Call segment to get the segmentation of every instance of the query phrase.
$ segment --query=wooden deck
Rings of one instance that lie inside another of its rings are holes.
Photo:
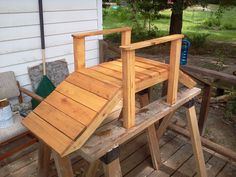
[[[142,177],[146,176],[151,177],[165,177],[170,176],[179,177],[196,176],[193,154],[191,146],[185,138],[170,131],[168,131],[161,139],[160,143],[161,149],[161,157],[163,164],[158,172],[152,168],[151,159],[149,153],[149,149],[147,145],[146,135],[143,133],[121,146],[120,153],[121,166],[124,177]],[[0,162],[1,166],[0,171],[0,177],[35,177],[37,173],[37,143],[19,154]],[[205,149],[204,152],[208,176],[209,177],[236,177],[236,165],[225,158],[209,150]],[[74,171],[77,176],[78,177],[83,175],[88,166],[88,163],[75,154],[72,154],[72,162]],[[57,176],[54,164],[51,162],[50,177],[55,177]],[[97,172],[97,177],[103,176],[103,170],[101,166]]]

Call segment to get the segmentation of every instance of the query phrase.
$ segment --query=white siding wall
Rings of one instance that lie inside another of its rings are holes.
[[[38,0],[0,0],[0,72],[9,71],[14,71],[17,78],[21,85],[31,90],[30,80],[29,80],[27,68],[41,63],[41,55],[40,32],[38,9]],[[73,62],[73,50],[71,34],[76,32],[97,30],[98,29],[102,29],[102,0],[43,0],[45,31],[46,55],[46,61],[52,61],[65,58],[68,63],[69,70],[72,72],[74,67]],[[91,66],[97,64],[99,60],[98,41],[98,37],[91,37],[86,39],[86,65]]]

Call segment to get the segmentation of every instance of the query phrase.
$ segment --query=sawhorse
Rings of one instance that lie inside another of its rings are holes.
[[[121,177],[122,175],[119,159],[119,145],[120,145],[143,131],[147,132],[148,141],[154,169],[158,169],[161,163],[160,157],[159,140],[166,129],[175,110],[184,105],[186,107],[186,111],[188,126],[191,136],[191,140],[196,163],[196,168],[199,176],[203,177],[207,177],[205,166],[198,127],[197,120],[193,98],[199,94],[201,89],[195,88],[191,89],[185,89],[179,92],[177,102],[171,106],[167,105],[163,98],[148,105],[141,109],[136,115],[136,122],[135,126],[129,129],[123,128],[121,120],[114,120],[98,128],[94,135],[86,142],[82,148],[76,152],[91,164],[86,175],[88,177],[93,177],[96,173],[98,167],[99,161],[102,161],[105,174],[108,177]],[[59,177],[73,177],[73,171],[69,157],[60,157],[57,153],[53,152],[53,156]],[[48,175],[48,171],[50,151],[48,147],[42,145],[39,152],[40,153],[39,162],[39,177],[45,177]],[[162,119],[162,120],[156,132],[155,123]],[[100,132],[100,136],[96,136],[96,132]],[[108,132],[107,134],[103,132]]]

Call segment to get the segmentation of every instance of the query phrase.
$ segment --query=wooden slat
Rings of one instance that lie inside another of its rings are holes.
[[[137,61],[148,64],[152,65],[165,69],[169,69],[169,65],[158,61],[146,58],[136,56],[136,61]]]
[[[88,91],[93,93],[106,99],[111,99],[114,94],[115,93],[116,93],[119,88],[115,86],[101,81],[93,78],[86,75],[75,72],[70,75],[70,76],[66,78],[66,81],[78,86],[82,88],[87,90]],[[106,90],[106,92],[103,91]]]
[[[148,79],[144,81],[137,83],[136,84],[136,92],[140,91],[146,88],[148,88],[156,84],[164,81],[168,79],[168,72],[161,74],[154,77]]]
[[[154,45],[155,45],[168,42],[176,40],[180,40],[185,36],[181,34],[173,34],[175,35],[171,35],[158,38],[144,41],[130,44],[130,45],[123,46],[119,47],[125,50],[133,50],[142,48],[147,47]]]
[[[115,86],[117,87],[121,87],[122,83],[122,81],[120,81],[120,80],[113,77],[108,76],[101,73],[93,70],[91,69],[85,69],[81,70],[78,72],[94,78],[98,80],[102,81]]]
[[[117,71],[123,72],[122,71],[122,64],[121,64],[118,62],[113,61],[106,63],[102,64],[103,67],[105,67],[113,69]],[[135,77],[141,80],[144,80],[150,77],[150,76],[143,74],[140,72],[135,71]],[[135,69],[136,71],[136,68]]]
[[[65,81],[66,82],[62,82],[56,89],[57,91],[70,98],[74,100],[79,103],[83,104],[84,106],[88,107],[93,110],[97,112],[106,104],[107,100],[94,94],[79,87],[78,87],[75,85]]]
[[[82,123],[83,125],[88,126],[94,118],[96,114],[96,112],[73,100],[63,95],[56,91],[53,91],[45,100],[45,102],[55,107],[71,117],[78,121]]]
[[[67,147],[71,144],[72,140],[68,137],[49,124],[43,120],[38,116],[35,113],[31,112],[28,116],[27,118],[23,119],[22,124],[25,126],[34,133],[37,137],[41,139],[48,145],[52,148],[59,153],[62,153],[65,149]]]
[[[102,73],[109,76],[114,77],[120,80],[122,80],[122,73],[114,70],[103,67],[99,65],[91,68],[89,69],[91,69]]]
[[[42,102],[39,106],[34,109],[34,113],[41,117],[43,119],[57,129],[62,132],[69,137],[74,140],[80,133],[82,133],[85,127],[86,126],[77,121],[60,111],[56,108],[52,106],[45,102]]]
[[[160,69],[155,67],[156,66],[150,65],[149,65],[139,62],[135,61],[135,71],[137,71],[150,76],[152,77],[158,75],[162,72],[166,72],[168,70],[165,70],[161,68]],[[120,60],[116,60],[121,63],[123,61],[119,59]],[[159,72],[160,70],[161,72]]]
[[[122,80],[122,72],[119,72],[119,71],[104,67],[100,65],[96,66],[91,68],[89,68],[94,70],[100,72],[111,77],[114,77],[120,80]],[[138,82],[141,80],[137,78],[136,79],[135,77],[135,81]]]
[[[180,70],[179,73],[179,81],[184,85],[189,88],[194,88],[192,87],[196,86],[196,82],[189,76]]]

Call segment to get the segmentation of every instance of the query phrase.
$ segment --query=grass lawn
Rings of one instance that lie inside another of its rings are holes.
[[[210,19],[215,18],[214,12],[216,11],[217,7],[216,5],[208,5],[208,7],[204,10],[199,6],[192,7],[185,10],[183,20],[183,33],[188,36],[194,34],[199,33],[209,34],[208,39],[212,41],[236,42],[236,7],[233,7],[225,11],[220,21],[220,25],[210,25],[206,25],[206,21],[210,21]],[[127,26],[132,26],[132,23],[130,19],[130,11],[124,8],[119,10],[106,9],[104,12],[104,23],[103,21],[104,28],[113,28]],[[154,25],[158,28],[161,35],[168,34],[171,11],[169,10],[165,10],[160,13],[161,17],[154,21]]]

